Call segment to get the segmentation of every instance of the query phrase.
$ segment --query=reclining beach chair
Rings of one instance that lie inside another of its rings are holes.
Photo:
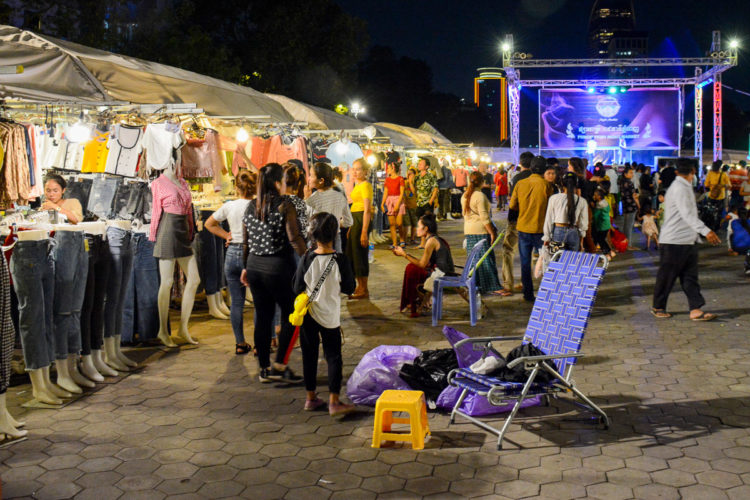
[[[491,350],[493,341],[522,340],[524,344],[531,343],[544,352],[544,356],[528,356],[515,359],[506,365],[509,369],[523,362],[528,376],[525,382],[511,382],[490,376],[475,374],[468,368],[458,368],[450,373],[448,379],[451,385],[463,389],[452,411],[450,422],[454,424],[456,415],[462,416],[485,430],[498,436],[498,450],[502,449],[503,437],[524,400],[535,395],[544,395],[545,402],[549,404],[549,396],[562,392],[571,392],[584,403],[577,404],[598,415],[598,422],[608,429],[609,423],[607,415],[575,386],[571,376],[573,366],[582,355],[580,348],[598,289],[606,270],[608,262],[604,256],[580,252],[560,251],[553,256],[540,285],[524,337],[486,337],[465,339],[456,344],[456,348],[468,343],[476,350],[484,350],[483,358]],[[490,404],[499,406],[515,400],[515,404],[500,430],[459,410],[466,396],[472,393],[485,396]],[[547,383],[534,382],[541,370],[550,373],[553,379]]]

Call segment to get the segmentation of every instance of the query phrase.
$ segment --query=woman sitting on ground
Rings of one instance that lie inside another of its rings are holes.
[[[394,255],[405,257],[409,262],[405,269],[402,290],[400,311],[404,310],[408,305],[411,309],[411,317],[418,317],[424,309],[428,306],[430,294],[420,290],[421,286],[432,273],[435,268],[439,269],[447,275],[455,274],[453,260],[448,243],[437,235],[437,222],[433,214],[426,214],[419,219],[417,226],[417,236],[425,239],[425,247],[423,256],[419,259],[406,253],[405,248],[398,246],[392,249]]]

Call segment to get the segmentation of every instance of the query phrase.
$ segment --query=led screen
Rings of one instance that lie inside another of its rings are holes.
[[[616,86],[617,92],[576,89],[543,89],[539,91],[539,103],[540,145],[542,149],[595,149],[608,148],[641,149],[678,149],[679,137],[678,123],[679,105],[679,92],[675,89],[632,89],[622,92]]]

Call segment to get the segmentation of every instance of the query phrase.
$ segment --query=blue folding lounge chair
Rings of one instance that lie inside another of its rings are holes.
[[[599,415],[598,422],[608,429],[609,423],[607,415],[575,386],[571,376],[573,365],[582,354],[580,348],[599,286],[607,268],[608,261],[604,256],[580,252],[562,251],[554,255],[542,280],[524,337],[495,337],[469,338],[456,343],[455,348],[467,343],[473,344],[473,349],[484,350],[483,358],[492,348],[492,341],[521,340],[525,343],[531,342],[547,355],[541,356],[530,356],[518,358],[507,364],[509,369],[523,362],[529,376],[525,382],[509,382],[493,377],[473,373],[469,368],[459,368],[452,371],[448,378],[450,384],[463,389],[451,415],[450,423],[454,423],[456,415],[460,415],[482,428],[498,436],[498,450],[502,449],[502,439],[525,398],[543,394],[547,403],[550,395],[570,391],[584,402],[579,405]],[[485,396],[492,405],[499,406],[513,400],[517,401],[500,430],[458,410],[469,393]],[[535,378],[542,369],[552,374],[553,380],[548,383],[535,382]]]
[[[484,239],[477,242],[471,250],[468,256],[463,272],[460,276],[444,276],[434,280],[432,306],[432,326],[437,326],[439,320],[442,316],[443,294],[443,289],[450,287],[466,287],[468,291],[470,310],[470,324],[475,327],[477,320],[477,312],[480,305],[476,299],[477,291],[476,280],[477,282],[477,272],[471,272],[482,255],[482,250],[488,244]]]

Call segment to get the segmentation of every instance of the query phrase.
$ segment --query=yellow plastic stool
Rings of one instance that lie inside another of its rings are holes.
[[[430,434],[424,395],[422,391],[386,390],[381,394],[376,403],[372,448],[379,448],[382,440],[393,441],[411,441],[413,449],[424,449],[425,436]],[[392,423],[410,424],[410,433],[390,433]],[[409,418],[393,418],[393,412],[405,412],[409,414]]]

